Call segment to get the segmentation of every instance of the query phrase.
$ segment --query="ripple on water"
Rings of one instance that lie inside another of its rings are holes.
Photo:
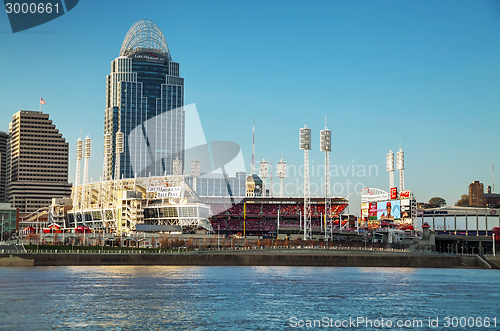
[[[197,330],[210,330],[215,328],[236,329],[280,329],[289,327],[289,318],[318,319],[325,317],[341,319],[352,317],[425,319],[436,316],[500,316],[500,294],[490,289],[497,287],[499,276],[498,271],[484,270],[394,268],[228,267],[120,267],[74,267],[0,268],[0,296],[4,304],[0,305],[0,319],[4,328],[29,330],[48,329],[154,329],[177,328]]]

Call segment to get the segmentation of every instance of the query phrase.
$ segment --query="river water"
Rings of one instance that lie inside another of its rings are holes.
[[[148,330],[169,329],[212,330],[218,328],[240,330],[292,329],[311,326],[369,330],[374,329],[441,329],[449,325],[458,329],[465,325],[469,329],[500,329],[500,270],[458,269],[297,267],[243,267],[105,266],[79,267],[0,267],[0,329],[15,330],[82,329]]]

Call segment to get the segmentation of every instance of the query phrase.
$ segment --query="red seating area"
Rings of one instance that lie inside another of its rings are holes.
[[[231,205],[227,205],[223,203],[212,203],[211,205],[210,203],[211,210],[213,215],[218,215],[226,212],[227,209],[231,207]]]
[[[243,232],[244,228],[244,220],[240,219],[234,220],[216,219],[211,220],[212,226],[215,231],[230,232]],[[276,230],[277,224],[275,220],[248,219],[246,221],[245,228],[246,232],[258,232],[265,233]]]
[[[242,204],[238,204],[233,206],[226,211],[226,214],[231,215],[242,215],[243,213],[243,206]]]
[[[277,215],[279,209],[279,205],[269,204],[266,204],[262,205],[262,211],[263,215]]]
[[[248,203],[246,206],[246,212],[247,218],[246,231],[251,232],[259,232],[263,233],[276,230],[277,224],[277,218],[278,210],[280,213],[280,228],[296,228],[300,227],[300,221],[299,216],[303,211],[303,205],[287,204],[254,204]],[[231,207],[229,205],[221,203],[211,203],[212,213],[216,216],[211,219],[213,229],[228,232],[243,232],[243,204],[238,204]],[[321,228],[322,216],[325,210],[324,205],[311,205],[311,215],[313,228],[317,229]],[[336,216],[343,212],[346,208],[347,204],[332,205],[332,215]]]
[[[299,216],[303,211],[303,205],[269,204],[246,204],[246,215],[257,215],[270,216],[277,215],[279,210],[281,216]],[[243,204],[239,204],[232,206],[225,204],[212,203],[210,206],[214,215],[243,215]],[[324,205],[311,205],[311,216],[320,216],[324,214],[325,210]],[[333,205],[331,211],[332,215],[339,215],[347,206],[347,204],[340,204],[338,205]]]
[[[249,215],[257,215],[261,214],[261,204],[246,204],[246,214]]]
[[[280,211],[280,215],[287,216],[292,216],[299,215],[299,207],[296,205],[282,205]]]
[[[243,232],[244,228],[244,219],[233,219],[215,218],[211,220],[212,226],[215,231],[230,232]],[[277,219],[264,219],[247,219],[245,228],[247,232],[258,232],[265,233],[276,230],[277,226]],[[301,227],[300,219],[296,218],[297,219],[288,219],[280,220],[280,228],[284,229],[287,228],[297,228]],[[319,218],[311,220],[313,229],[322,229],[321,219]],[[338,220],[336,225],[338,227]]]

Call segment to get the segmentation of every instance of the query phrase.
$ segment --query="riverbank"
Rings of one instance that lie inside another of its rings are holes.
[[[136,252],[79,252],[24,253],[6,254],[0,255],[0,266],[80,266],[103,265],[166,265],[207,266],[321,266],[344,267],[407,267],[430,268],[496,268],[500,260],[490,261],[490,258],[483,258],[476,255],[450,255],[431,253],[376,251],[365,251],[318,249],[284,249],[262,250],[250,250],[206,251],[187,251],[154,253],[137,250]]]

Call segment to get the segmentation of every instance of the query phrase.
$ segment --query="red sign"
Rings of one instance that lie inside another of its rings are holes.
[[[408,191],[401,191],[400,194],[400,199],[406,198],[410,198],[410,193],[412,192]],[[391,192],[392,194],[392,189]]]
[[[377,202],[371,202],[370,204],[369,202],[368,219],[371,220],[376,220],[377,218]]]
[[[394,187],[390,189],[390,199],[393,200],[397,199],[397,187]]]

